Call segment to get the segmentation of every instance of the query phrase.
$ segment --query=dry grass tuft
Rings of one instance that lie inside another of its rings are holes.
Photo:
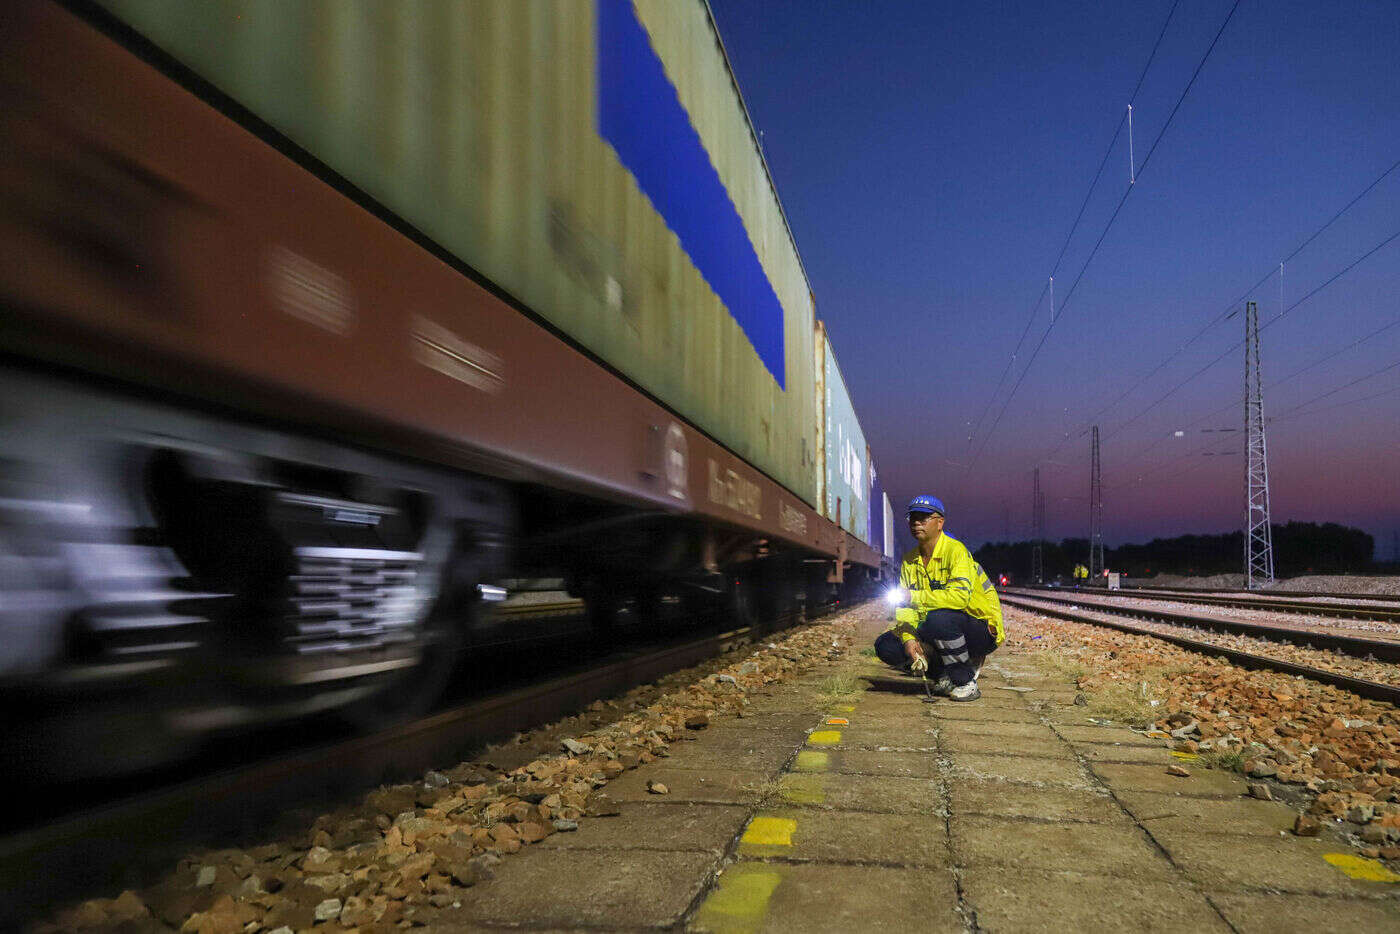
[[[827,704],[849,699],[861,691],[859,680],[852,674],[835,674],[824,679],[819,686],[819,692],[822,701]]]
[[[1059,654],[1052,651],[1045,651],[1031,656],[1031,663],[1049,676],[1067,681],[1074,682],[1088,673],[1088,668],[1076,659]]]
[[[1197,753],[1199,761],[1205,767],[1224,771],[1243,772],[1245,757],[1242,751],[1210,750],[1203,750]]]
[[[768,779],[741,786],[740,791],[745,803],[757,808],[770,808],[785,803],[784,787],[780,781],[775,779]]]
[[[1158,709],[1151,701],[1159,699],[1153,689],[1153,682],[1145,681],[1108,684],[1090,694],[1086,710],[1089,715],[1141,728],[1150,725],[1158,715]]]

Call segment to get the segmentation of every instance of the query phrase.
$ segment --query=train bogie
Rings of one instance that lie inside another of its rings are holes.
[[[117,719],[135,717],[144,743],[126,744],[130,764],[151,761],[162,746],[225,728],[330,709],[370,726],[421,711],[441,690],[484,605],[508,594],[505,576],[560,579],[606,637],[619,621],[722,618],[761,629],[868,590],[882,560],[866,513],[878,499],[866,446],[757,145],[704,3],[263,5],[232,32],[218,5],[115,0],[74,10],[39,0],[16,0],[0,14],[0,291],[0,689],[34,732],[85,703],[107,719],[71,718],[73,739],[52,745],[103,755]],[[669,128],[659,152],[645,146],[651,126]]]

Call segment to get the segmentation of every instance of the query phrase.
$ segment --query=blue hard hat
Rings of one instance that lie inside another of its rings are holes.
[[[937,497],[930,495],[920,495],[911,500],[906,511],[911,514],[915,513],[926,514],[935,513],[941,516],[946,516],[946,511],[943,502]]]

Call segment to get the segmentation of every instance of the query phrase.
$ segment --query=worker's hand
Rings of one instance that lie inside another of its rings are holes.
[[[919,642],[915,639],[905,643],[905,650],[910,659],[910,667],[913,672],[917,674],[925,674],[928,670],[928,663]]]

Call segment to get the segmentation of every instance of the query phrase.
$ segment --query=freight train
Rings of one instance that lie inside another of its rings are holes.
[[[0,680],[12,742],[75,772],[129,768],[160,759],[171,744],[242,724],[334,710],[363,725],[388,723],[425,708],[450,679],[463,634],[515,576],[556,575],[583,601],[601,633],[623,614],[644,615],[661,595],[759,624],[841,591],[854,595],[889,573],[893,518],[751,123],[705,0],[595,0],[570,4],[273,0],[12,0],[0,7],[0,617]]]

